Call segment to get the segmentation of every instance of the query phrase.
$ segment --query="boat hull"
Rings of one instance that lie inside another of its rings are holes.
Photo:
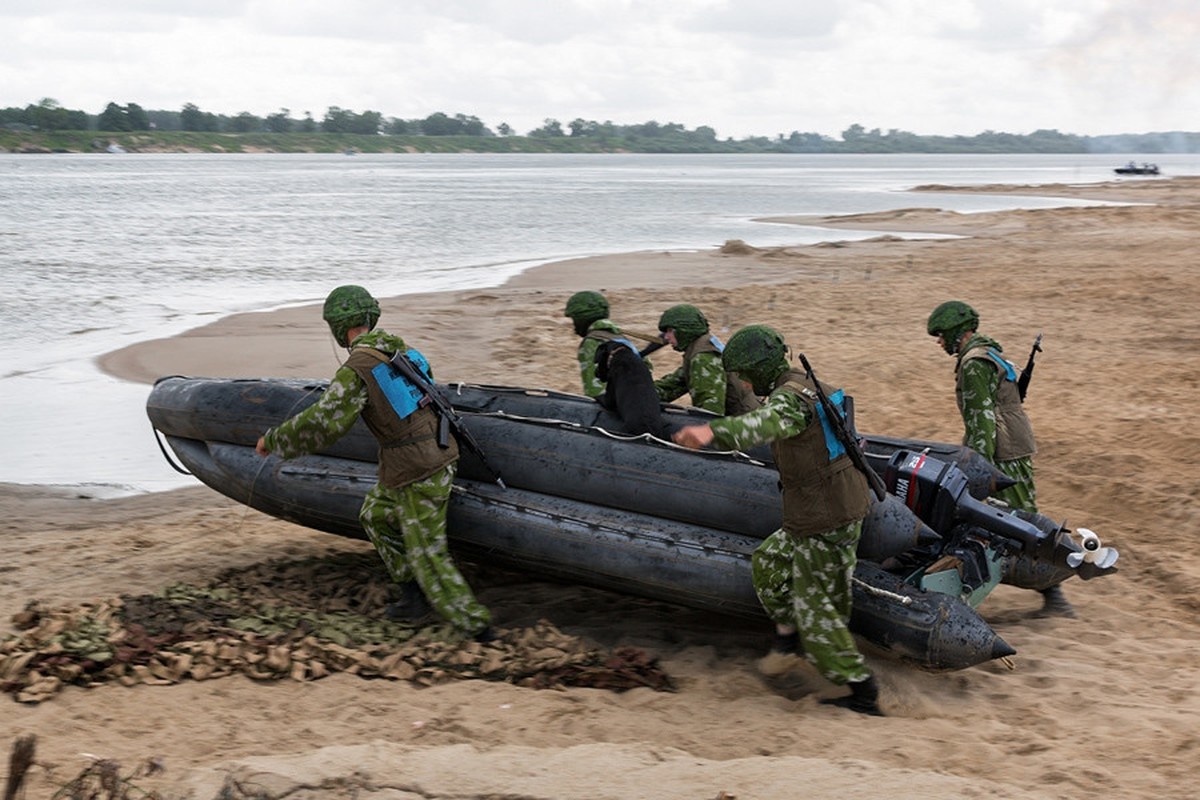
[[[553,496],[460,478],[456,483],[448,511],[448,539],[455,554],[478,563],[511,568],[543,578],[586,585],[759,621],[768,626],[751,584],[751,555],[762,539]],[[202,482],[227,496],[278,518],[338,535],[365,539],[357,511],[376,477],[373,463],[324,455],[306,456],[286,461],[259,457],[251,446],[165,436],[177,458]],[[881,651],[931,671],[962,669],[1015,652],[971,607],[948,595],[916,590],[872,563],[857,564],[851,629]]]

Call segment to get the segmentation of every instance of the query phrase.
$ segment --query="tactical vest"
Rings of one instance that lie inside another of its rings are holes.
[[[437,445],[438,416],[430,406],[420,407],[403,419],[397,414],[372,371],[382,362],[390,362],[390,355],[369,347],[353,348],[345,364],[356,372],[368,389],[368,401],[361,413],[364,422],[378,441],[378,481],[380,485],[391,488],[398,488],[423,479],[455,461],[459,454],[457,442],[450,436],[449,447],[443,449]]]
[[[996,433],[994,461],[1008,461],[1032,455],[1036,452],[1036,445],[1030,421],[1022,405],[1017,384],[1018,374],[1014,366],[993,348],[984,342],[961,353],[956,366],[956,401],[961,413],[964,406],[963,393],[963,366],[969,360],[984,360],[998,372],[999,384],[995,399]]]
[[[811,422],[801,433],[793,437],[773,442],[771,448],[781,479],[783,490],[783,529],[793,536],[804,538],[823,533],[864,518],[870,506],[869,488],[865,476],[855,468],[850,458],[844,452],[831,459],[826,442],[826,433],[817,410],[819,402],[813,384],[803,372],[791,370],[777,381],[775,391],[787,391],[799,396],[809,409]],[[828,389],[822,384],[828,396]]]
[[[726,416],[736,416],[760,407],[761,403],[750,387],[745,383],[737,379],[735,375],[726,371],[726,391],[724,412]],[[719,355],[723,352],[711,334],[704,334],[692,342],[683,353],[682,375],[685,385],[690,386],[690,367],[692,359],[699,353],[715,353]]]

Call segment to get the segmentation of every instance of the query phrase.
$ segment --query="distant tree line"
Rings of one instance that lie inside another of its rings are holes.
[[[587,144],[591,149],[647,152],[935,153],[1200,153],[1200,133],[1174,132],[1088,136],[1061,133],[1053,129],[1016,134],[988,131],[972,136],[928,136],[895,129],[867,129],[857,123],[845,129],[839,139],[815,133],[794,131],[786,135],[718,139],[715,129],[704,125],[691,130],[680,124],[651,122],[626,125],[577,118],[565,125],[553,118],[523,135],[535,140],[561,140]],[[376,111],[356,112],[331,105],[319,121],[307,110],[297,119],[287,107],[261,117],[245,111],[232,116],[204,111],[188,102],[179,111],[146,110],[136,103],[109,103],[98,115],[65,108],[49,97],[35,104],[0,109],[0,127],[44,131],[86,130],[99,132],[180,131],[241,134],[256,133],[337,133],[395,136],[511,137],[520,135],[503,121],[493,130],[475,116],[437,112],[416,120],[387,117]]]

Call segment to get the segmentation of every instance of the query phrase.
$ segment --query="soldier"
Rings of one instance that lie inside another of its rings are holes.
[[[367,493],[359,513],[360,522],[382,559],[392,580],[401,586],[401,599],[387,607],[388,618],[416,623],[424,620],[434,611],[460,631],[480,642],[495,640],[488,609],[479,603],[449,554],[446,537],[446,512],[458,462],[458,445],[452,438],[447,448],[437,446],[438,419],[434,409],[420,402],[420,391],[397,373],[389,362],[394,354],[403,351],[432,379],[426,360],[399,337],[374,328],[381,314],[377,301],[361,286],[348,285],[335,288],[324,301],[323,316],[336,342],[350,352],[318,402],[269,430],[258,440],[256,449],[261,457],[273,453],[285,459],[321,450],[346,435],[360,415],[378,441],[379,482]]]
[[[1030,421],[1024,410],[1018,388],[1019,373],[1015,366],[1002,356],[1002,348],[995,340],[978,333],[979,314],[963,301],[951,300],[937,306],[927,320],[927,333],[937,338],[945,352],[956,359],[956,400],[965,428],[963,444],[981,454],[1018,483],[998,493],[997,497],[1014,509],[1037,512],[1033,459],[1036,445]],[[1074,612],[1059,585],[1043,590],[1044,612],[1072,616]]]
[[[750,383],[756,395],[768,397],[760,408],[738,416],[722,418],[707,424],[684,427],[674,435],[675,443],[697,449],[715,441],[719,447],[742,450],[769,441],[780,473],[783,496],[783,527],[767,538],[752,555],[752,581],[761,604],[776,627],[776,651],[794,650],[801,645],[806,658],[832,683],[850,686],[851,695],[821,701],[868,715],[883,716],[877,703],[878,687],[847,627],[852,605],[851,581],[862,524],[870,504],[867,482],[842,449],[831,450],[814,386],[804,373],[789,368],[785,341],[777,331],[764,325],[752,325],[735,332],[724,351],[724,367]]]
[[[671,402],[686,393],[690,396],[692,405],[721,415],[738,415],[752,410],[761,405],[752,390],[725,368],[722,358],[724,346],[716,336],[710,333],[707,319],[697,307],[685,303],[669,307],[661,316],[658,327],[664,341],[683,354],[681,367],[656,380],[655,386],[660,402]]]
[[[596,376],[595,354],[601,343],[622,337],[621,329],[608,318],[609,304],[603,295],[594,291],[580,291],[572,295],[566,303],[564,315],[573,321],[576,334],[582,337],[577,352],[584,395],[595,398],[601,396],[605,390],[605,383]]]

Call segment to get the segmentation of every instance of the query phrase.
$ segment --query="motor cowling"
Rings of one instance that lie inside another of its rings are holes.
[[[956,523],[965,522],[1014,542],[1025,552],[1051,556],[1055,545],[1055,536],[1012,514],[1010,510],[978,500],[969,494],[967,475],[956,466],[920,452],[898,450],[890,458],[884,472],[884,482],[888,492],[897,495],[924,522],[943,535]]]

